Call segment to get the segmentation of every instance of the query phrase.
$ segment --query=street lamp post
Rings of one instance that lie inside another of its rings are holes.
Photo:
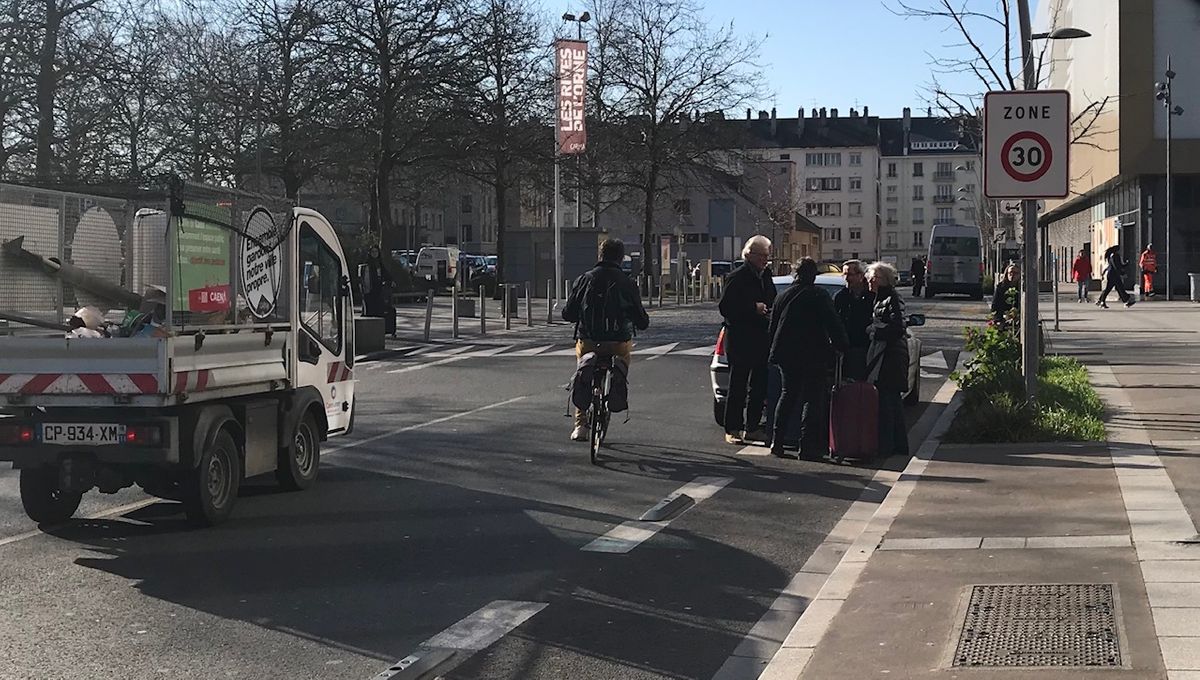
[[[1165,262],[1166,292],[1168,301],[1173,300],[1171,274],[1172,189],[1172,165],[1171,148],[1173,133],[1173,117],[1182,115],[1184,111],[1181,106],[1173,106],[1172,91],[1173,80],[1176,74],[1171,68],[1171,57],[1168,55],[1164,82],[1156,83],[1156,99],[1160,100],[1167,112],[1165,150],[1166,154],[1165,163],[1165,218],[1166,240]]]
[[[1039,356],[1038,307],[1038,273],[1037,266],[1039,261],[1037,219],[1038,206],[1037,200],[1022,200],[1022,232],[1024,239],[1021,290],[1021,321],[1022,369],[1027,397],[1031,401],[1036,398]],[[1018,0],[1024,90],[1031,91],[1037,89],[1037,78],[1031,53],[1033,39],[1071,39],[1091,36],[1087,31],[1074,28],[1060,28],[1048,33],[1032,34],[1029,0]]]

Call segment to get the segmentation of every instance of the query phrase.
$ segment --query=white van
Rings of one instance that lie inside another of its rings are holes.
[[[925,297],[930,298],[941,293],[956,293],[969,295],[976,300],[983,300],[983,263],[981,247],[981,232],[977,226],[957,225],[934,225],[931,231],[926,269]]]
[[[418,278],[427,278],[438,283],[446,283],[454,281],[457,274],[459,261],[460,249],[454,246],[437,247],[433,246],[427,246],[420,249],[416,258],[415,273]]]

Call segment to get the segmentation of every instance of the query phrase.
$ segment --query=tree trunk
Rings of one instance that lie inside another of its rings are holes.
[[[662,271],[661,265],[654,267],[656,251],[654,247],[652,235],[654,220],[654,207],[657,190],[657,170],[652,168],[647,176],[647,182],[643,188],[645,197],[644,207],[643,242],[643,272],[649,282],[651,276],[656,276]]]
[[[55,58],[57,51],[57,40],[61,26],[62,18],[56,0],[46,0],[45,30],[39,55],[38,72],[36,87],[37,124],[36,139],[35,175],[38,182],[46,182],[52,179],[53,172],[54,106],[57,83],[57,73],[55,67]]]
[[[391,210],[389,185],[392,168],[392,161],[385,156],[381,156],[377,162],[376,169],[375,185],[373,190],[376,216],[378,223],[381,248],[384,252],[390,252],[395,239],[392,228],[390,216]]]
[[[497,207],[496,251],[497,257],[496,279],[498,283],[506,283],[505,269],[506,265],[505,248],[505,233],[507,228],[506,201],[508,190],[507,168],[505,162],[501,161],[497,165],[497,171],[494,183],[495,196]]]

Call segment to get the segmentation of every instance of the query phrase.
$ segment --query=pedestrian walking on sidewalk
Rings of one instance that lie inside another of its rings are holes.
[[[385,334],[395,337],[396,333],[396,309],[392,300],[394,280],[387,269],[378,246],[373,245],[369,248],[366,262],[360,264],[358,270],[360,289],[364,309],[363,314],[369,317],[382,317],[385,322]]]
[[[1132,307],[1135,302],[1126,290],[1123,275],[1127,265],[1121,254],[1119,245],[1115,245],[1108,248],[1105,252],[1105,286],[1096,304],[1102,308],[1108,309],[1106,300],[1110,292],[1115,289],[1120,300],[1128,307]]]
[[[912,278],[913,296],[915,298],[920,296],[924,286],[926,266],[923,257],[913,257],[910,268],[910,273]]]
[[[771,253],[771,241],[764,236],[756,235],[747,240],[742,252],[744,263],[729,275],[719,306],[725,325],[726,355],[730,365],[730,381],[725,414],[726,443],[743,445],[746,441],[765,443],[766,438],[761,423],[767,391],[770,313],[775,297],[775,288],[767,267]]]
[[[1152,297],[1155,295],[1154,288],[1154,278],[1157,268],[1157,256],[1152,243],[1147,243],[1146,247],[1139,257],[1139,264],[1142,274],[1142,295],[1146,297]]]
[[[1077,293],[1078,297],[1077,302],[1081,303],[1089,301],[1088,292],[1088,287],[1090,283],[1092,272],[1092,266],[1089,258],[1086,257],[1084,251],[1080,249],[1072,265],[1072,280],[1077,283]]]
[[[829,296],[815,285],[818,269],[814,259],[806,257],[797,262],[794,282],[775,302],[771,317],[769,336],[771,340],[769,363],[779,366],[782,377],[782,392],[775,411],[771,454],[783,458],[793,458],[784,451],[783,441],[798,400],[802,403],[799,458],[818,459],[828,454],[828,375],[835,359],[835,352],[847,349],[847,334]]]
[[[903,408],[902,395],[907,386],[909,359],[904,301],[896,290],[897,272],[891,265],[877,261],[868,268],[866,277],[869,288],[876,296],[872,322],[869,332],[872,341],[868,354],[868,380],[877,385],[879,404],[879,457],[887,457],[892,455],[909,456],[909,448]]]
[[[1019,267],[1015,264],[1009,264],[1006,268],[1001,282],[997,285],[992,299],[991,310],[992,321],[998,325],[1005,325],[1009,323],[1009,313],[1015,310],[1019,313],[1020,299],[1019,284],[1020,274]]]

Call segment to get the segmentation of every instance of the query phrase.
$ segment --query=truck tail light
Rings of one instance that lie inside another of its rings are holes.
[[[715,349],[714,354],[719,357],[725,356],[725,328],[722,328],[719,333]]]
[[[125,440],[127,444],[138,446],[161,446],[163,441],[162,428],[158,425],[131,425],[126,428]]]
[[[31,425],[6,424],[0,426],[0,444],[5,445],[12,445],[29,444],[35,442],[34,429]]]

